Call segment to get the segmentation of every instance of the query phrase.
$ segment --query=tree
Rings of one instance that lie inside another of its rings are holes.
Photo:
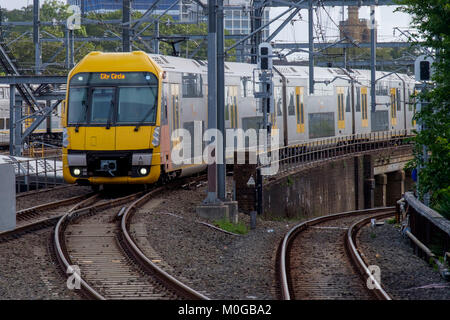
[[[418,99],[429,102],[422,105],[422,110],[415,115],[416,120],[424,125],[426,130],[419,131],[414,139],[415,143],[413,167],[423,166],[419,173],[419,194],[422,195],[428,192],[432,195],[432,204],[439,208],[445,207],[449,208],[449,204],[442,203],[450,200],[450,80],[449,76],[450,72],[450,2],[446,0],[399,0],[399,4],[404,5],[396,10],[412,14],[412,24],[419,32],[414,36],[425,44],[424,46],[431,49],[435,60],[433,80],[434,85],[418,95]],[[425,146],[429,152],[429,159],[425,162],[422,151]]]

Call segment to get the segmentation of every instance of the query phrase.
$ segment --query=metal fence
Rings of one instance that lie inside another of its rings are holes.
[[[25,160],[13,161],[9,162],[14,165],[16,178],[16,192],[18,193],[43,188],[47,188],[57,186],[63,184],[62,162],[60,160],[60,156],[40,158]]]
[[[407,130],[402,130],[398,131],[392,131],[361,134],[317,140],[316,141],[283,147],[270,152],[259,154],[259,160],[266,157],[270,163],[262,165],[261,162],[258,167],[258,171],[269,167],[276,168],[275,174],[282,174],[287,172],[296,170],[303,166],[338,158],[351,154],[363,153],[369,151],[411,144],[412,132]]]

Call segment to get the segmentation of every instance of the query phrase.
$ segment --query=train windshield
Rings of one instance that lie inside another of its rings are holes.
[[[147,72],[118,72],[114,73],[80,73],[73,76],[70,82],[68,105],[68,125],[103,124],[133,125],[152,124],[156,122],[158,91],[158,81],[155,75]]]
[[[120,87],[119,91],[117,121],[119,123],[152,123],[156,121],[157,87]],[[149,104],[154,107],[149,108]]]

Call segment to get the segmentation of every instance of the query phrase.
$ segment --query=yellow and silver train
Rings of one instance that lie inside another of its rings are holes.
[[[108,53],[92,52],[77,64],[68,76],[68,92],[62,109],[64,179],[68,182],[88,185],[113,184],[152,184],[162,178],[175,177],[201,170],[205,166],[177,165],[171,159],[171,150],[179,146],[180,140],[170,138],[173,131],[180,128],[188,130],[192,136],[197,122],[201,122],[204,131],[207,123],[207,63],[203,61],[149,54],[140,51],[128,53]],[[415,86],[415,81],[407,75],[389,75],[383,72],[377,72],[377,78],[383,78],[377,82],[376,93],[377,104],[375,112],[370,111],[370,70],[355,70],[345,71],[334,68],[315,68],[315,95],[308,94],[308,68],[299,66],[277,66],[274,75],[274,107],[270,117],[271,126],[279,130],[280,144],[296,145],[329,137],[348,136],[354,134],[387,131],[411,130],[415,125],[413,119],[413,102],[410,98]],[[250,64],[225,62],[225,116],[226,128],[259,129],[262,123],[262,110],[254,95],[253,74],[256,66]],[[352,86],[347,79],[349,71],[354,81]]]

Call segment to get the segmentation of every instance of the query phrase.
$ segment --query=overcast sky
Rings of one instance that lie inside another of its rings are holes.
[[[402,13],[394,13],[395,6],[381,6],[377,8],[377,19],[379,22],[378,41],[396,41],[400,40],[398,31],[394,36],[393,27],[399,27],[404,29],[409,27],[410,17]],[[276,39],[279,41],[300,42],[306,42],[308,39],[308,33],[307,22],[308,14],[306,10],[301,10],[300,13],[292,23],[288,24]],[[338,35],[336,26],[342,18],[342,12],[341,7],[326,7],[328,14],[322,9],[319,9],[322,28],[322,32],[315,32],[315,35],[323,35],[326,41],[332,41],[334,36]],[[33,0],[0,0],[0,7],[10,9],[16,9],[33,3]],[[369,7],[362,7],[360,10],[360,18],[369,18]],[[271,18],[275,17],[285,10],[285,8],[275,8],[271,10]],[[287,15],[272,24],[271,29],[273,30],[279,25]],[[313,18],[317,21],[317,15]],[[345,19],[346,17],[346,9],[345,11]],[[323,41],[321,38],[319,41]]]

